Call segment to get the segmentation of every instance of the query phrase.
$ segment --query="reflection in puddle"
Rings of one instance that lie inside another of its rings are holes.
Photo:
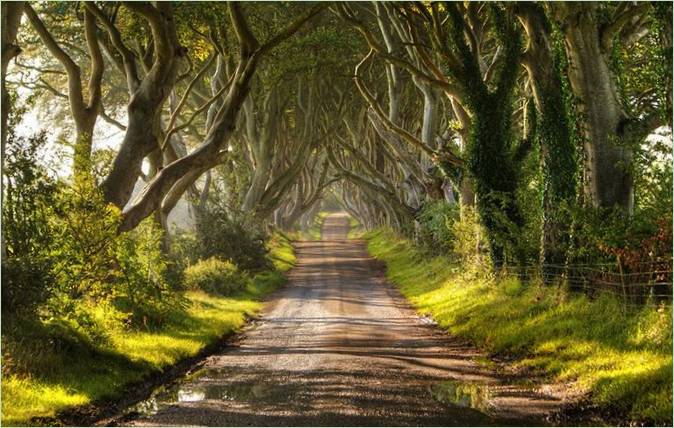
[[[492,397],[492,392],[489,386],[483,384],[469,383],[454,381],[448,381],[431,386],[431,393],[434,399],[440,402],[460,407],[467,407],[483,411],[489,410],[490,406],[490,400]]]
[[[216,369],[211,368],[199,370],[186,376],[175,384],[157,388],[148,399],[137,404],[131,410],[136,413],[146,416],[154,415],[164,408],[177,403],[194,403],[209,400],[232,401],[236,400],[243,401],[250,401],[256,403],[271,398],[282,393],[282,389],[276,388],[269,382],[263,383],[240,381],[236,381],[230,372],[224,369]]]
[[[199,389],[195,390],[189,389],[178,389],[177,396],[178,402],[192,402],[201,401],[205,399],[206,395],[204,391]]]

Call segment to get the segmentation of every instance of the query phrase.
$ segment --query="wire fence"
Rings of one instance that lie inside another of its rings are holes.
[[[613,263],[558,265],[553,264],[526,266],[515,271],[508,271],[505,275],[514,276],[527,281],[538,280],[547,285],[554,286],[566,286],[570,291],[583,293],[592,299],[604,293],[618,298],[627,306],[658,306],[672,303],[672,259],[634,264],[627,267],[618,261]]]

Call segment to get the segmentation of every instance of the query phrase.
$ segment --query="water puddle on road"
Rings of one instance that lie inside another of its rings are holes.
[[[518,418],[506,423],[511,426],[513,421],[522,426],[547,424],[540,420],[525,420],[508,413],[507,406],[503,407],[503,400],[514,399],[518,397],[525,397],[537,390],[536,384],[526,380],[522,380],[508,384],[488,384],[453,380],[436,383],[430,387],[430,392],[433,399],[451,407],[464,408],[469,408],[493,417]]]
[[[488,411],[491,407],[490,401],[493,396],[493,392],[489,386],[483,384],[471,383],[456,381],[445,381],[431,386],[430,388],[432,397],[436,400],[449,405],[458,407],[471,408],[482,411]]]
[[[183,403],[194,403],[208,400],[260,402],[274,397],[278,392],[274,385],[267,382],[260,383],[231,380],[233,375],[230,370],[209,368],[200,370],[188,375],[174,383],[167,386],[161,386],[154,391],[149,398],[130,408],[128,412],[148,416],[152,416],[168,406]]]

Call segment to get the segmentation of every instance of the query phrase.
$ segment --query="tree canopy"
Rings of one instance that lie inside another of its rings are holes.
[[[671,4],[624,2],[572,3],[511,3],[445,2],[369,3],[15,2],[3,7],[3,48],[3,91],[3,150],[8,132],[7,110],[39,110],[39,127],[53,130],[72,152],[64,181],[92,180],[106,202],[121,210],[119,232],[132,230],[146,218],[155,218],[169,234],[168,216],[182,198],[195,206],[211,197],[223,200],[230,216],[248,216],[258,223],[292,228],[314,215],[320,202],[333,199],[366,225],[388,224],[412,232],[425,207],[441,200],[478,213],[493,264],[559,263],[567,260],[578,210],[612,210],[628,219],[637,217],[655,201],[670,196],[652,159],[669,159],[670,154],[652,134],[671,125]],[[100,132],[102,128],[115,131],[113,138]]]

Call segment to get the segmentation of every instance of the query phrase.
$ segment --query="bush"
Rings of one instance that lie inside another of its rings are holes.
[[[44,133],[32,138],[16,138],[10,134],[5,168],[3,172],[4,200],[2,215],[6,254],[2,261],[2,314],[38,319],[44,325],[58,323],[92,337],[101,338],[106,332],[94,320],[97,307],[113,305],[120,310],[126,325],[155,326],[165,322],[167,313],[182,309],[182,297],[171,289],[166,278],[166,264],[160,251],[161,235],[150,219],[131,232],[118,234],[120,211],[106,202],[91,177],[82,177],[69,184],[49,176],[46,169],[39,161],[39,149],[45,142]]]
[[[49,261],[44,259],[37,259],[29,257],[18,257],[6,258],[2,260],[2,282],[1,293],[2,313],[7,314],[27,316],[34,313],[37,307],[45,301],[48,295],[46,287],[51,279],[49,274],[50,268]]]
[[[228,295],[232,294],[243,289],[249,280],[248,276],[245,272],[241,272],[235,264],[230,261],[224,261],[216,257],[212,257],[205,260],[201,260],[186,269],[184,273],[185,285],[190,289],[199,289],[213,294]]]
[[[175,285],[169,279],[168,264],[160,249],[163,236],[157,224],[151,219],[147,219],[133,230],[119,236],[116,257],[121,275],[118,281],[118,289],[114,302],[117,308],[129,313],[130,318],[126,321],[133,325],[142,325],[146,327],[158,327],[167,322],[170,316],[183,311],[186,306],[186,301]]]
[[[461,263],[463,270],[474,274],[491,268],[488,257],[489,257],[487,245],[484,239],[485,233],[479,221],[476,211],[472,208],[468,207],[464,207],[460,219],[454,222],[452,226],[452,232],[455,238],[453,245],[453,253]]]
[[[245,220],[232,218],[224,208],[216,206],[200,213],[197,224],[197,238],[200,244],[198,248],[198,256],[202,259],[217,257],[223,260],[230,260],[242,270],[251,271],[258,271],[272,268],[272,264],[267,257],[267,249],[265,243],[268,238],[261,227],[247,224]]]
[[[166,259],[167,264],[166,275],[167,280],[175,290],[180,290],[185,288],[184,279],[184,272],[186,268],[196,262],[200,253],[200,247],[198,239],[194,232],[177,229],[171,237],[169,249]]]
[[[423,205],[419,217],[420,228],[418,237],[421,244],[432,253],[436,255],[447,253],[451,251],[453,246],[454,236],[452,228],[453,223],[458,219],[459,210],[458,205],[449,203],[443,200],[428,202]]]
[[[28,315],[36,309],[48,296],[47,289],[51,281],[52,260],[43,253],[44,249],[50,247],[51,243],[49,217],[58,192],[58,183],[48,175],[46,168],[37,163],[39,149],[46,143],[46,134],[42,132],[31,138],[17,138],[9,132],[2,174],[3,188],[2,227],[4,250],[2,261],[2,313]]]

